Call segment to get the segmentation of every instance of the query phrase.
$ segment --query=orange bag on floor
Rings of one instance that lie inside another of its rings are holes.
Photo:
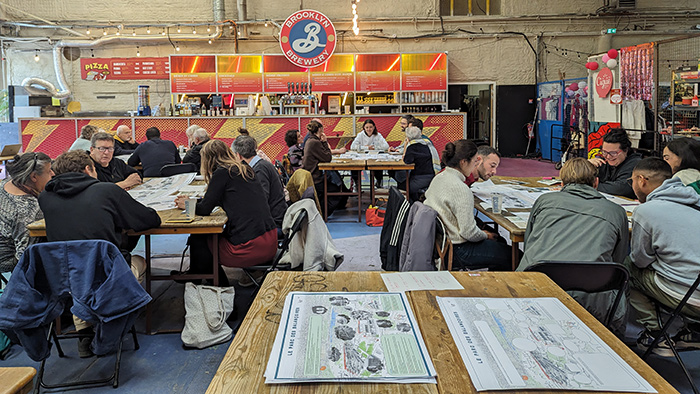
[[[386,207],[382,207],[374,206],[370,205],[366,211],[366,225],[374,227],[379,227],[383,226],[384,219],[386,211]]]

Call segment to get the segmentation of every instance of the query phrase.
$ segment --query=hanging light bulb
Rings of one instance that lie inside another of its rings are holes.
[[[90,35],[90,30],[89,26],[86,30],[86,34],[89,35]]]
[[[137,46],[137,50],[136,55],[138,57],[140,57],[140,51],[139,46]]]
[[[92,49],[90,49],[91,53],[91,57],[94,58],[94,50]]]
[[[208,44],[212,44],[212,40],[210,38],[208,41]]]
[[[117,36],[121,35],[120,34],[120,30],[118,26],[116,33]]]
[[[146,28],[148,29],[146,30],[147,34],[150,34],[151,32],[150,26]]]
[[[178,45],[177,43],[175,50],[176,48],[176,51],[180,51],[179,43]]]
[[[181,33],[181,29],[179,25],[178,24],[177,31],[179,33]]]
[[[264,24],[265,27],[268,27],[268,21],[266,20]]]
[[[233,28],[233,24],[231,24],[233,23],[229,24],[229,29],[232,30]]]
[[[210,32],[211,30],[210,26],[207,26],[207,32]]]
[[[136,36],[136,32],[135,29],[133,29],[132,34],[132,36]]]
[[[192,34],[196,35],[197,34],[196,27],[193,27],[192,32]]]
[[[107,36],[105,35],[107,35],[106,29],[103,29],[103,35]]]
[[[161,34],[164,36],[166,35],[166,29],[164,28]]]
[[[35,50],[35,56],[34,58],[35,62],[39,62],[40,61],[39,52],[38,50]]]
[[[357,5],[356,3],[360,1],[358,0],[353,0],[352,3],[353,25],[352,29],[354,34],[357,35],[359,34],[358,19],[359,18],[357,12]]]

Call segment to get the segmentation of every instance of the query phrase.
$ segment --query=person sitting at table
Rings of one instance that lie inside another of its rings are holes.
[[[517,270],[521,271],[532,265],[545,260],[574,261],[623,262],[627,254],[629,242],[629,232],[627,216],[624,208],[606,199],[596,188],[598,182],[595,166],[584,158],[575,158],[566,161],[559,173],[564,187],[560,191],[544,194],[537,199],[531,210],[525,233],[524,244],[524,253]],[[581,292],[570,292],[574,298],[600,320],[604,319],[616,296],[615,291],[598,294],[589,294]],[[624,335],[627,311],[626,302],[622,302],[617,310],[612,322],[613,331],[618,335]]]
[[[347,152],[347,150],[344,146],[339,148],[331,148],[331,151],[332,155],[338,155],[343,154]],[[311,136],[311,134],[307,132],[307,133],[303,140],[302,144],[302,148],[303,150],[306,144],[306,143]],[[323,121],[319,118],[312,118],[311,121],[313,121],[317,122],[323,126]]]
[[[410,201],[418,201],[423,193],[427,189],[435,175],[432,160],[432,156],[427,142],[421,138],[421,130],[416,127],[410,126],[405,129],[406,134],[405,151],[404,149],[403,160],[406,164],[414,164],[414,169],[410,171],[409,186],[410,184]],[[398,185],[398,189],[406,190],[406,181]]]
[[[223,234],[218,243],[219,264],[231,267],[246,267],[261,264],[272,260],[277,250],[277,230],[265,197],[265,193],[252,168],[246,163],[238,159],[225,143],[219,140],[213,140],[202,147],[202,174],[207,184],[207,189],[203,199],[196,204],[195,214],[204,216],[209,215],[217,205],[222,207],[228,218]],[[209,237],[205,235],[191,235],[189,241],[191,247],[190,267],[186,274],[211,274],[213,256],[210,249]],[[220,286],[227,286],[228,281],[223,270],[219,267]],[[178,196],[175,201],[179,209],[184,209],[186,196]]]
[[[496,271],[505,271],[511,269],[511,251],[508,246],[496,241],[497,234],[479,229],[474,218],[474,198],[471,190],[464,182],[467,176],[473,172],[479,161],[476,157],[477,148],[475,144],[468,140],[462,139],[447,144],[441,158],[447,167],[444,171],[434,177],[428,189],[425,193],[426,199],[424,204],[436,210],[446,229],[447,234],[454,247],[453,267],[457,270],[485,268]]]
[[[81,134],[79,138],[73,143],[69,149],[69,151],[78,150],[88,151],[91,146],[91,139],[94,134],[99,130],[96,126],[88,124],[81,128]]]
[[[273,162],[262,150],[258,149],[256,153],[259,157],[268,162],[273,163]],[[239,127],[237,131],[238,131],[240,135],[246,136],[250,136],[250,135],[249,131],[245,128],[241,127]]]
[[[281,236],[282,222],[288,206],[285,199],[284,190],[279,174],[274,166],[270,163],[260,158],[256,153],[257,143],[253,137],[241,135],[234,140],[233,145],[233,150],[239,160],[243,161],[253,168],[256,180],[261,184],[272,216],[279,231]]]
[[[197,168],[197,173],[200,174],[201,158],[201,150],[204,145],[211,140],[208,133],[204,128],[198,128],[193,131],[192,138],[192,143],[194,144],[186,153],[182,160],[183,163],[193,163]]]
[[[399,125],[401,129],[402,132],[405,132],[405,129],[409,126],[412,121],[416,119],[412,115],[408,114],[403,114],[399,119]],[[405,139],[399,146],[395,147],[392,147],[388,148],[389,152],[396,152],[403,153]],[[422,123],[421,126],[422,128]]]
[[[588,160],[598,168],[598,172],[599,184],[597,189],[601,192],[633,199],[635,198],[634,192],[628,182],[634,167],[641,159],[641,155],[632,151],[629,137],[624,129],[613,129],[603,137],[603,143],[599,155]]]
[[[362,151],[369,150],[386,151],[389,149],[389,145],[382,135],[377,131],[375,122],[371,119],[366,119],[364,122],[362,127],[363,131],[358,134],[353,141],[350,149],[354,151]],[[378,189],[382,187],[383,171],[375,171],[374,174]],[[357,178],[356,174],[353,179]]]
[[[480,164],[476,167],[474,172],[465,180],[466,184],[471,187],[471,185],[480,179],[484,181],[488,180],[497,173],[497,169],[500,163],[500,153],[494,148],[488,145],[480,145],[477,150],[477,158],[481,158]]]
[[[435,147],[430,138],[422,134],[423,128],[423,122],[417,118],[411,117],[408,123],[409,127],[417,127],[421,132],[421,138],[426,146],[427,146],[431,154],[433,169],[436,174],[442,170],[440,157]],[[405,185],[406,179],[408,175],[408,171],[402,170],[396,171],[390,170],[388,172],[390,177],[394,179],[397,183],[397,185]],[[405,151],[407,142],[405,139],[396,151],[402,153]],[[407,128],[404,128],[404,133]]]
[[[298,169],[302,167],[303,151],[303,147],[299,140],[301,138],[301,134],[299,130],[294,129],[292,130],[288,130],[285,135],[285,142],[289,148],[287,153],[290,163],[292,172],[289,175]]]
[[[700,267],[700,234],[697,230],[700,219],[700,196],[691,188],[685,187],[679,177],[672,177],[671,166],[660,158],[651,157],[640,160],[632,172],[632,186],[641,204],[634,211],[632,218],[632,234],[629,260],[624,261],[630,273],[630,305],[636,311],[637,321],[646,329],[637,340],[637,347],[643,350],[648,348],[661,329],[653,299],[673,310],[677,306],[697,278]],[[687,349],[700,349],[700,324],[687,324],[672,338],[678,350]],[[700,320],[700,293],[696,290],[682,310],[682,314]],[[662,356],[673,357],[672,351],[663,338],[653,352]]]
[[[157,212],[133,199],[125,190],[110,182],[100,182],[97,178],[96,166],[85,151],[70,151],[57,157],[53,164],[56,175],[46,186],[45,190],[39,197],[39,204],[44,214],[47,240],[51,242],[60,241],[100,239],[108,241],[117,246],[131,266],[132,272],[139,281],[147,268],[142,256],[131,256],[132,244],[125,233],[128,229],[138,232],[161,226],[161,220]],[[80,357],[92,357],[90,346],[92,337],[79,338],[78,347]],[[74,316],[75,329],[81,334],[94,335],[90,324]]]
[[[188,148],[191,148],[195,146],[193,135],[195,130],[202,128],[203,127],[194,124],[190,126],[184,131],[188,140]]]
[[[0,273],[11,272],[17,264],[25,249],[30,245],[37,242],[37,238],[30,237],[26,225],[43,218],[37,199],[47,183],[54,174],[51,168],[51,160],[49,156],[40,152],[28,152],[16,157],[5,165],[9,178],[0,182]]]
[[[146,133],[147,141],[139,145],[130,157],[127,162],[131,167],[142,164],[144,177],[156,177],[160,176],[160,170],[164,165],[173,164],[179,164],[181,161],[177,147],[172,141],[160,139],[160,130],[156,127],[152,127],[147,129]]]
[[[114,137],[115,141],[115,151],[114,155],[118,156],[123,155],[132,154],[139,145],[134,139],[131,129],[126,125],[120,125],[117,129],[116,133]]]
[[[108,182],[115,183],[122,188],[127,190],[141,183],[141,178],[136,169],[132,168],[119,158],[114,157],[114,140],[113,136],[105,132],[97,132],[91,138],[90,156],[94,162],[98,180],[102,182]]]
[[[322,124],[312,119],[307,126],[307,131],[311,136],[307,141],[304,148],[303,164],[302,168],[310,172],[313,178],[315,187],[319,200],[323,202],[324,196],[324,176],[328,178],[327,186],[328,192],[332,192],[349,191],[344,184],[341,177],[337,171],[323,171],[319,169],[318,164],[331,162],[332,158],[331,150],[328,144],[326,136],[323,132],[323,128]],[[344,208],[347,203],[348,196],[341,196],[339,197],[328,197],[328,211],[325,216],[330,216],[335,210]]]
[[[671,167],[673,172],[673,176],[679,178],[684,185],[692,187],[696,192],[700,193],[700,142],[692,138],[682,137],[673,140],[667,144],[663,151],[663,158]]]

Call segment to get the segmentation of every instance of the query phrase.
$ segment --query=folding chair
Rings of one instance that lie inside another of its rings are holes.
[[[163,177],[171,176],[186,173],[196,173],[198,169],[194,163],[183,163],[181,164],[168,164],[161,167],[160,172],[160,176]]]
[[[613,316],[628,285],[629,273],[625,267],[620,264],[609,262],[595,262],[543,261],[525,269],[525,271],[534,271],[544,273],[565,291],[582,291],[588,293],[596,293],[613,290],[618,291],[614,301],[605,318],[603,324],[609,329]]]
[[[285,168],[285,167],[279,160],[275,160],[274,165],[277,170],[278,173],[282,182],[283,186],[286,186],[290,178],[290,175]]]
[[[689,320],[695,321],[697,320],[684,317],[681,313],[682,309],[686,306],[687,302],[696,290],[700,284],[700,273],[695,281],[688,290],[682,299],[673,311],[657,301],[653,300],[656,308],[657,316],[661,330],[642,356],[643,361],[647,358],[662,339],[665,339],[689,382],[695,394],[700,394],[700,393],[693,379],[681,358],[676,348],[674,343],[668,335],[668,330],[671,326],[677,317],[685,318]],[[670,315],[664,324],[662,321],[661,313],[666,312]],[[690,350],[698,350],[696,349],[687,349]]]
[[[280,265],[279,262],[288,249],[293,238],[301,229],[304,222],[308,219],[308,214],[306,210],[302,210],[298,215],[291,227],[289,233],[285,235],[280,245],[279,246],[275,257],[270,264],[264,264],[243,268],[244,273],[251,279],[257,291],[263,283],[265,277],[269,272],[277,270],[291,270],[291,264],[284,264]],[[262,277],[256,280],[252,274],[254,272],[262,272],[264,273]]]

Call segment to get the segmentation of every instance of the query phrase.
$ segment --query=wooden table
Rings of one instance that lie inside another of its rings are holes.
[[[358,222],[362,222],[361,195],[361,171],[366,168],[366,160],[356,160],[334,159],[329,163],[319,163],[318,165],[319,169],[324,171],[331,170],[357,171],[357,177],[356,184],[357,188],[356,192],[337,192],[329,193],[327,185],[328,181],[324,173],[324,211],[323,213],[324,221],[327,221],[328,217],[328,196],[356,196],[358,201]]]
[[[502,227],[508,232],[512,245],[512,269],[515,270],[519,263],[520,258],[519,251],[519,243],[524,241],[525,229],[517,226],[510,221],[508,216],[493,213],[491,209],[484,209],[481,205],[482,200],[475,196],[475,208],[490,219],[497,225]],[[517,180],[525,183],[520,186],[533,187],[547,187],[547,186],[536,182],[542,177],[506,177],[496,176],[490,179],[496,184],[508,184],[502,180]],[[526,212],[530,209],[509,209],[509,211],[518,212],[516,211]]]
[[[454,277],[464,286],[465,290],[408,292],[408,296],[431,358],[438,374],[436,384],[365,384],[355,383],[344,385],[336,383],[290,384],[265,385],[263,376],[279,324],[285,297],[291,291],[387,291],[379,272],[284,272],[276,271],[268,275],[223,360],[206,393],[236,393],[240,392],[263,393],[408,393],[476,393],[468,373],[434,296],[503,297],[557,297],[660,393],[677,393],[677,391],[574,300],[543,274],[534,272],[453,272]],[[562,393],[561,390],[536,390],[537,394]],[[506,393],[533,394],[532,390],[510,390]],[[566,391],[567,393],[591,393],[582,391]]]
[[[196,216],[194,221],[190,223],[167,223],[168,218],[180,216],[182,211],[178,209],[172,209],[158,212],[162,222],[159,227],[140,232],[128,232],[129,235],[144,235],[146,268],[145,281],[146,291],[151,295],[151,282],[157,280],[166,280],[181,279],[185,280],[200,279],[211,279],[216,287],[218,283],[218,237],[222,232],[228,218],[222,208],[208,216]],[[151,275],[152,264],[151,251],[151,235],[171,235],[173,234],[210,234],[213,238],[213,274],[198,274],[173,276],[169,275]],[[39,220],[27,226],[30,236],[46,236],[46,228],[44,220]],[[151,306],[149,302],[146,307],[146,332],[151,335]]]
[[[33,379],[36,374],[36,370],[31,367],[13,367],[9,368],[5,367],[0,367],[0,394],[26,394],[33,390]]]

